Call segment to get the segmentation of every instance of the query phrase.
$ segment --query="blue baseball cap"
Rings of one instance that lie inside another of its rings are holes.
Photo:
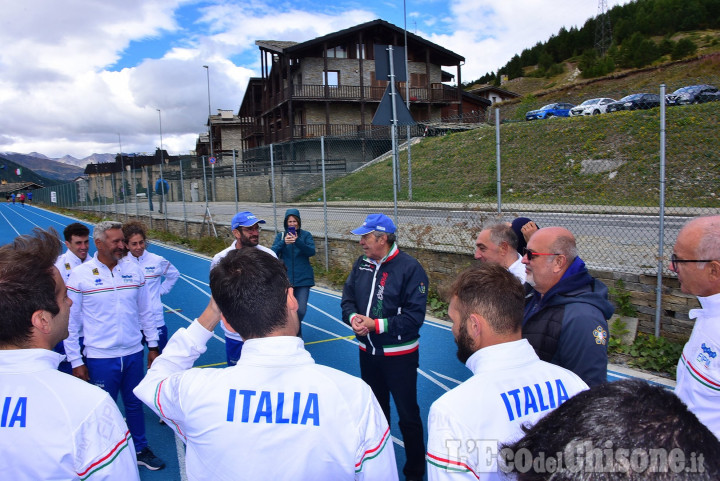
[[[363,235],[375,231],[391,234],[396,232],[396,228],[392,220],[384,214],[369,214],[365,220],[363,225],[351,231],[354,234],[359,235]]]
[[[258,223],[265,224],[266,222],[265,220],[259,219],[253,214],[248,211],[244,211],[238,213],[233,216],[231,223],[231,228],[236,229],[239,227],[250,227]]]

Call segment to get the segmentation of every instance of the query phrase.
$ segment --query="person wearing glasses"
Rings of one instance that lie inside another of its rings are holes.
[[[258,218],[248,210],[235,214],[231,221],[231,232],[235,240],[230,246],[215,255],[211,261],[210,270],[214,267],[232,250],[253,247],[269,254],[277,258],[277,255],[270,249],[259,244],[260,224],[266,224],[265,220]],[[221,326],[225,332],[227,365],[232,366],[236,364],[241,355],[243,340],[239,334],[231,330],[222,322]]]
[[[592,277],[588,272],[583,261],[578,256],[575,238],[569,230],[561,227],[547,227],[538,230],[529,240],[521,261],[526,265],[527,282],[534,287],[526,303],[522,329],[523,335],[531,344],[541,360],[558,365],[574,372],[591,387],[607,381],[607,362],[608,320],[615,310],[608,298],[608,289],[602,282]]]
[[[686,404],[691,411],[720,439],[720,432],[720,274],[720,216],[699,217],[688,222],[679,233],[670,262],[670,269],[677,274],[682,292],[696,296],[702,308],[689,310],[689,318],[696,320],[689,340],[685,345],[677,367],[677,385],[674,391]]]
[[[519,279],[521,283],[525,283],[526,277],[525,266],[521,263],[522,257],[517,251],[518,238],[512,227],[504,223],[500,223],[492,226],[481,231],[476,240],[476,247],[474,255],[475,259],[481,262],[491,262],[499,264]]]

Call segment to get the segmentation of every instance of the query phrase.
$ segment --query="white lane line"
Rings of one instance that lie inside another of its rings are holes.
[[[434,327],[448,331],[452,331],[451,327],[446,326],[441,324],[426,320],[425,323],[426,324],[431,326]]]
[[[204,285],[209,287],[209,283],[207,283],[198,279],[192,277],[185,274],[181,274],[181,276],[182,276],[193,281]]]
[[[162,305],[169,311],[174,314],[183,319],[189,324],[191,324],[194,320],[186,316],[178,311],[163,303]],[[213,332],[212,335],[215,338],[224,343],[226,342],[224,338],[222,338]]]
[[[323,314],[329,318],[335,321],[344,327],[351,330],[350,326],[346,324],[336,317],[319,308],[312,304],[308,303],[308,306],[311,307],[316,310]]]
[[[313,292],[317,294],[323,295],[329,297],[336,299],[340,299],[342,297],[341,296],[327,292],[326,291],[313,288],[312,291]]]
[[[417,370],[420,375],[421,373],[421,375],[442,388],[446,391],[448,391],[452,389],[426,373],[422,370],[418,368]]]
[[[0,211],[0,216],[1,214],[11,228],[15,231],[18,236],[21,235],[19,231],[18,231],[4,214]]]
[[[404,448],[404,442],[398,438],[394,436],[391,436],[393,442],[399,446],[403,448]]]
[[[204,294],[209,298],[211,297],[211,294],[207,292],[193,282],[187,279],[185,275],[181,274],[180,279],[186,282]]]
[[[460,383],[461,385],[463,381],[458,380],[448,376],[442,374],[435,371],[431,370],[432,373],[439,377],[444,379],[455,383],[459,385]]]
[[[16,214],[20,217],[24,219],[33,225],[37,227],[41,227],[40,225],[34,222],[21,214],[19,213],[21,212],[16,212]]]
[[[175,436],[175,442],[180,473],[180,477],[181,481],[188,481],[186,470],[185,461],[185,448],[184,444],[180,438],[176,433]]]

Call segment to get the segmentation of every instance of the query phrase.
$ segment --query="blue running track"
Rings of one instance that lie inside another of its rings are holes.
[[[341,321],[340,298],[338,293],[322,289],[312,289],[302,331],[307,348],[317,363],[330,366],[359,377],[358,348],[350,328]],[[445,392],[467,379],[471,372],[457,360],[455,343],[449,326],[443,323],[427,320],[421,330],[420,364],[418,380],[418,400],[424,424],[432,402]],[[148,250],[164,257],[177,267],[181,275],[173,290],[162,299],[166,309],[165,319],[170,335],[180,328],[188,326],[204,309],[210,297],[208,282],[210,258],[166,245],[151,243]],[[159,424],[156,416],[146,407],[147,436],[153,452],[167,463],[166,469],[154,472],[141,467],[140,471],[142,480],[186,480],[183,467],[184,447],[168,427]],[[0,208],[0,245],[10,242],[17,235],[28,233],[35,227],[54,227],[60,234],[66,225],[78,220],[29,205],[24,208],[19,204],[1,203]],[[209,343],[207,352],[198,359],[196,366],[221,367],[225,365],[225,350],[223,332],[219,326]],[[397,416],[393,406],[392,431],[399,473],[406,460],[397,421]],[[609,380],[629,377],[624,374],[610,373]],[[95,249],[92,241],[89,255],[94,255]],[[92,224],[85,223],[90,228],[92,237]]]

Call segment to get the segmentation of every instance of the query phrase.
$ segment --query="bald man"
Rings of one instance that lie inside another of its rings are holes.
[[[526,303],[522,329],[523,335],[531,344],[541,360],[558,365],[574,372],[590,386],[607,381],[607,360],[608,320],[614,312],[614,307],[609,301],[607,287],[589,274],[583,261],[578,256],[575,239],[571,232],[562,227],[546,227],[538,230],[529,240],[522,259],[526,268],[527,282],[533,286],[533,290]]]
[[[720,439],[720,359],[717,355],[720,351],[720,216],[696,218],[687,223],[679,233],[671,258],[670,269],[677,274],[682,292],[697,296],[702,308],[690,310],[689,317],[696,320],[689,340],[684,347],[677,369],[677,384],[675,392],[689,408],[716,436]]]

